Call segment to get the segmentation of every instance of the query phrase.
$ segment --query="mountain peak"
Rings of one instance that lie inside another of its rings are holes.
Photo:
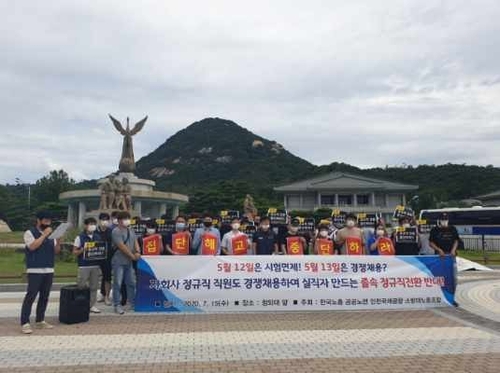
[[[207,132],[228,131],[242,131],[247,133],[251,133],[247,129],[230,120],[216,117],[209,117],[193,123],[184,129],[184,131],[201,131]],[[184,132],[182,130],[178,133]]]
[[[190,125],[171,137],[157,149],[137,162],[137,174],[142,177],[155,179],[159,186],[166,186],[171,189],[181,190],[186,188],[190,189],[225,180],[255,181],[256,174],[261,184],[268,185],[273,185],[302,177],[310,172],[314,167],[308,162],[293,155],[283,148],[280,144],[257,135],[228,119],[216,118],[205,118]]]

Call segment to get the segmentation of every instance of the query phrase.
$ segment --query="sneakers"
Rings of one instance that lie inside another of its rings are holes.
[[[100,303],[105,302],[105,297],[101,294],[99,293],[97,297],[97,302]]]
[[[112,303],[110,299],[111,298],[106,297],[104,300],[104,304],[107,306],[111,306],[112,304]]]
[[[50,324],[45,321],[40,321],[42,322],[36,322],[35,324],[35,328],[40,329],[51,329],[55,328]],[[21,331],[24,334],[31,334],[34,332],[33,331],[30,324],[28,323],[27,323],[23,325],[22,324]]]
[[[40,321],[42,322],[36,322],[35,324],[35,328],[40,329],[52,329],[54,328],[53,325],[50,324],[45,321]]]
[[[30,324],[29,323],[25,323],[27,324],[22,325],[21,330],[23,334],[32,334],[33,332],[33,331]]]
[[[90,308],[90,312],[93,313],[101,313],[101,311],[96,307],[94,306]]]
[[[116,313],[120,315],[123,315],[125,312],[121,306],[119,304],[117,307],[116,305],[114,309],[115,313]]]

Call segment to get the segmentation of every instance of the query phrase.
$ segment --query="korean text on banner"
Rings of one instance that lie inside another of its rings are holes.
[[[305,310],[419,309],[448,306],[454,303],[454,280],[453,269],[455,257],[423,256],[298,256],[144,256],[138,263],[138,290],[136,298],[136,310],[147,312],[199,312]]]

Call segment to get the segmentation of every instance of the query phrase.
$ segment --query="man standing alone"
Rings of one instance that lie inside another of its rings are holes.
[[[52,217],[50,213],[46,211],[41,211],[36,216],[36,225],[24,233],[24,237],[26,260],[26,271],[28,278],[27,292],[22,305],[21,316],[21,329],[23,334],[32,334],[32,329],[30,323],[30,318],[32,306],[38,294],[39,297],[36,310],[36,320],[35,327],[38,329],[50,329],[54,327],[45,321],[45,314],[52,285],[54,272],[55,254],[60,252],[60,240],[48,239],[52,232],[51,224],[52,222]]]

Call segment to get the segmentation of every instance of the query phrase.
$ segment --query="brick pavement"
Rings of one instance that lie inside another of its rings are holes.
[[[452,309],[401,311],[313,312],[222,314],[187,314],[165,315],[143,314],[112,315],[106,306],[104,315],[92,315],[89,323],[70,325],[58,324],[56,319],[57,297],[53,297],[49,320],[57,325],[54,330],[38,331],[30,336],[20,335],[17,315],[19,310],[18,295],[0,294],[0,372],[161,372],[337,372],[454,372],[500,372],[500,323],[473,315],[465,309]],[[497,300],[495,295],[484,304]],[[465,306],[471,306],[464,297]],[[476,284],[483,285],[480,278]]]

